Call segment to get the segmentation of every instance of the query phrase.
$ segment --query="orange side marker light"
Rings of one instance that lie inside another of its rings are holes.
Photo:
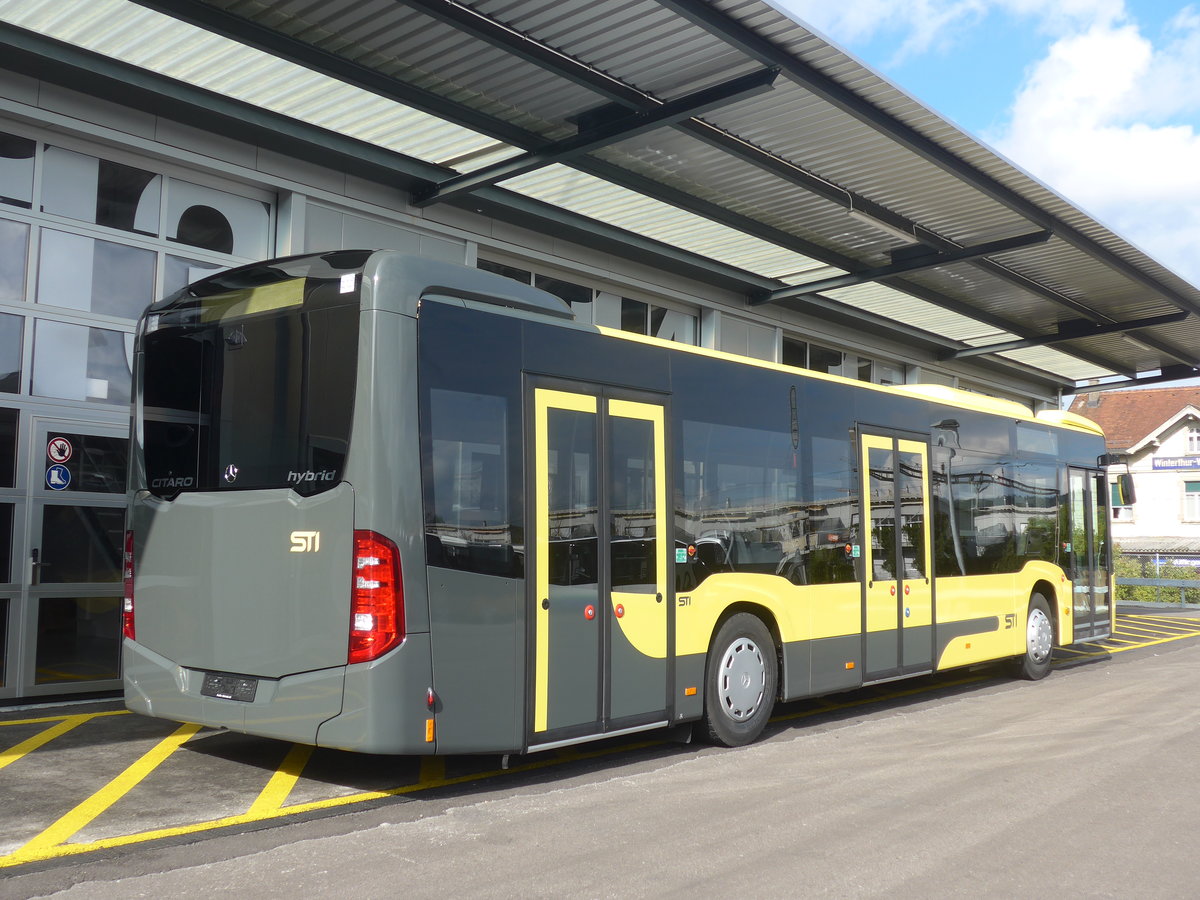
[[[684,691],[685,696],[695,696],[697,693],[697,688],[693,686],[694,687],[686,687]]]
[[[435,728],[435,720],[431,718],[426,719],[425,740],[428,744],[434,742]]]
[[[856,668],[856,663],[853,661],[847,661],[845,664],[845,670],[852,670]]]

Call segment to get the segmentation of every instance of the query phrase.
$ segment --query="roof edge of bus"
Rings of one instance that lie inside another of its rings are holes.
[[[364,267],[364,275],[389,265],[400,265],[421,284],[421,295],[430,294],[482,303],[492,306],[536,313],[570,321],[575,321],[575,313],[569,304],[561,298],[544,290],[486,270],[409,254],[399,251],[384,250],[374,252]]]
[[[1051,424],[1077,428],[1103,437],[1105,433],[1098,423],[1084,416],[1064,410],[1044,410],[1037,413],[1037,419]]]
[[[795,374],[811,379],[837,383],[879,391],[891,391],[893,387],[797,367],[758,358],[745,356],[717,349],[699,346],[626,331],[609,326],[598,325],[590,326],[583,324],[584,328],[593,327],[603,335],[645,344],[694,354],[788,374]]]
[[[895,393],[939,401],[958,407],[973,407],[981,411],[1011,417],[1034,420],[1035,416],[1030,408],[1014,401],[938,384],[909,384],[892,386],[890,390]]]

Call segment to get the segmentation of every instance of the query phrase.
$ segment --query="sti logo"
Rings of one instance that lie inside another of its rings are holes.
[[[320,531],[293,531],[290,536],[291,545],[290,552],[297,553],[314,552],[318,552],[320,548]]]

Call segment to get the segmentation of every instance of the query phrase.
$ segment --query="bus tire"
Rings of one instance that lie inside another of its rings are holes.
[[[1026,629],[1026,651],[1016,662],[1016,672],[1020,677],[1030,680],[1039,680],[1047,675],[1050,669],[1053,649],[1053,620],[1051,616],[1049,603],[1041,593],[1035,592],[1031,597],[1028,610]]]
[[[753,741],[761,734],[773,710],[778,684],[778,662],[774,641],[769,631],[759,618],[749,613],[737,613],[725,621],[718,630],[710,646],[707,663],[705,699],[705,722],[710,742],[729,747],[742,746]]]

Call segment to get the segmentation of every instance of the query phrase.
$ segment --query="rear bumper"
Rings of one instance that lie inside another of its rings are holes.
[[[149,716],[194,723],[288,741],[362,752],[394,754],[433,754],[437,745],[428,739],[427,721],[436,715],[427,707],[426,696],[433,683],[428,634],[409,634],[402,645],[375,662],[320,670],[276,679],[259,679],[253,702],[209,698],[200,694],[204,671],[181,666],[135,642],[125,639],[123,646],[125,702],[128,709]]]
[[[254,701],[248,702],[210,698],[200,694],[204,671],[179,666],[139,644],[125,639],[123,646],[124,685],[126,706],[131,710],[145,715],[190,722],[294,742],[314,744],[320,723],[340,714],[342,708],[345,668],[341,667],[299,674],[278,679],[259,678]]]

